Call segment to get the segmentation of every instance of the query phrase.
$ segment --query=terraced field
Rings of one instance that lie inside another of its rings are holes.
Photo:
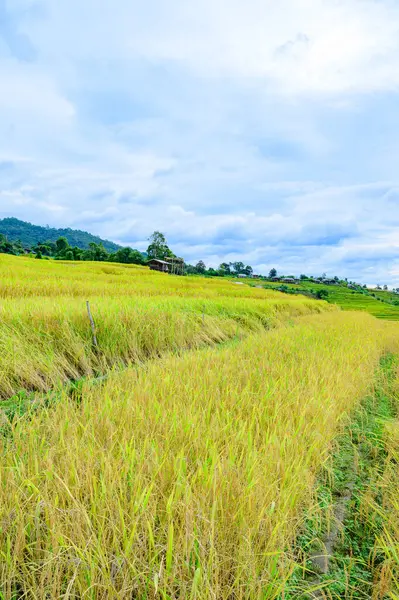
[[[397,416],[392,375],[399,351],[399,324],[309,298],[241,285],[225,280],[169,276],[142,268],[93,263],[67,263],[0,256],[0,598],[7,600],[37,599],[148,600],[290,600],[296,598],[347,598],[365,600],[376,580],[381,596],[397,599],[397,567],[392,549],[397,543],[395,463],[385,463],[381,432],[386,420]],[[342,519],[343,536],[353,541],[338,549],[339,534],[329,550],[334,568],[320,575],[314,571],[314,547],[321,552],[336,513],[337,493],[348,497],[348,522]],[[95,322],[96,344],[85,307],[89,299]],[[370,511],[360,531],[354,532],[350,524],[359,522],[367,505]],[[369,485],[373,482],[388,486],[385,496]],[[384,528],[377,516],[383,510],[389,524]],[[370,476],[369,465],[379,469]]]
[[[22,390],[45,391],[69,380],[102,375],[112,368],[119,368],[161,356],[168,352],[177,352],[242,338],[251,332],[267,330],[297,316],[333,310],[328,304],[301,297],[284,297],[277,292],[236,285],[229,281],[191,277],[175,277],[151,271],[147,268],[99,263],[66,263],[0,255],[0,369],[2,376],[0,382],[0,398],[5,399]],[[94,347],[85,301],[89,300],[96,327],[98,347]]]
[[[369,291],[375,293],[376,297],[353,290],[344,286],[324,285],[305,282],[298,284],[289,284],[287,287],[291,289],[307,291],[311,290],[316,291],[324,289],[329,293],[326,299],[330,304],[335,304],[345,310],[356,310],[365,311],[378,318],[393,320],[399,320],[399,305],[389,304],[394,301],[399,302],[399,295],[390,292],[378,291]],[[265,288],[275,288],[280,284],[274,284],[267,282],[262,282]],[[254,283],[259,284],[255,279]]]

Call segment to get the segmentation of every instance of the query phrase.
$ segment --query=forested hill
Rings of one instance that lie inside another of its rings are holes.
[[[76,246],[83,249],[88,249],[91,242],[98,244],[102,244],[108,252],[116,252],[121,246],[84,231],[67,228],[63,228],[59,229],[34,225],[28,222],[22,221],[16,218],[5,218],[0,220],[0,234],[4,234],[7,238],[9,242],[21,241],[22,245],[30,248],[40,242],[54,242],[61,237],[66,237],[71,246]]]

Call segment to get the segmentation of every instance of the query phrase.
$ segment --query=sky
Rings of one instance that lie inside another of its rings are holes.
[[[286,274],[337,275],[365,283],[399,287],[399,0],[171,0],[0,0],[0,217],[13,216],[36,224],[83,229],[123,244],[145,250],[148,236],[156,229],[164,232],[174,252],[192,263],[202,259],[209,266],[239,259],[265,274],[273,267]]]

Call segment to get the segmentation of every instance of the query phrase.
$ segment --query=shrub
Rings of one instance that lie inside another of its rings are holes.
[[[319,299],[325,299],[327,298],[329,294],[328,290],[324,289],[321,289],[316,292],[316,297]]]

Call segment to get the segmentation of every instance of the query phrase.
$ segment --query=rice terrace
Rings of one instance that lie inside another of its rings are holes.
[[[182,276],[150,270],[146,265],[84,260],[41,260],[4,253],[0,255],[0,395],[1,399],[0,538],[0,599],[106,599],[291,600],[295,598],[399,599],[399,360],[399,308],[392,293],[379,291],[376,297],[341,283],[329,294],[316,294],[322,283],[298,282],[280,289],[267,278],[208,277],[200,274]]]

